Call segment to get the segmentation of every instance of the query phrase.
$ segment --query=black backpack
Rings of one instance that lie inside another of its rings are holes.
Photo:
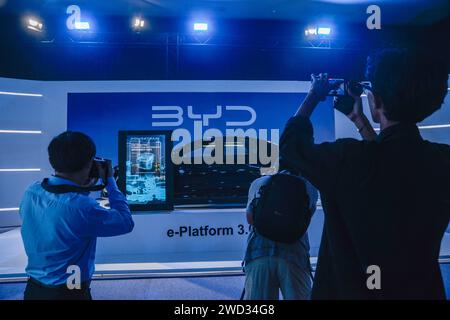
[[[268,183],[262,186],[259,191],[259,197],[257,196],[252,200],[251,204],[253,208],[253,225],[257,232],[268,239],[278,242],[289,243],[293,243],[305,234],[309,225],[313,213],[310,207],[310,200],[306,188],[305,181],[297,176],[281,172],[274,175],[270,176]]]

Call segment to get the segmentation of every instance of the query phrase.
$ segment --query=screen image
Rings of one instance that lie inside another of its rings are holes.
[[[156,135],[154,136],[127,136],[126,181],[126,195],[127,199],[130,204],[138,204],[156,202],[166,202],[166,192],[165,151],[165,137],[162,135]]]
[[[172,207],[172,201],[170,196],[172,192],[170,159],[168,157],[170,150],[169,133],[153,132],[149,131],[136,133],[132,131],[126,132],[119,132],[119,148],[120,152],[119,157],[119,186],[126,196],[128,202],[132,209],[139,210],[165,209]]]

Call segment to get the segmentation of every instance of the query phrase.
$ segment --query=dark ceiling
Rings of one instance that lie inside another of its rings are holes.
[[[361,76],[367,54],[377,48],[391,46],[406,46],[423,47],[449,61],[450,47],[450,0],[318,0],[312,1],[290,0],[73,0],[0,0],[0,76],[19,78],[53,80],[174,79],[213,79],[290,80],[307,79],[311,72],[326,70],[338,77]],[[69,32],[65,26],[67,5],[78,4],[81,8],[83,17],[90,20],[95,27],[88,32]],[[303,29],[307,24],[323,22],[333,26],[333,39],[325,42],[311,42],[303,36]],[[188,34],[187,21],[202,19],[211,23],[213,31],[210,35],[199,38]],[[366,28],[367,6],[374,3],[381,7],[381,30],[370,30]],[[29,32],[20,21],[29,14],[42,19],[45,25],[44,31],[40,34]],[[144,32],[135,33],[130,27],[131,17],[139,15],[147,19],[151,27]]]
[[[105,15],[126,15],[141,14],[151,17],[173,17],[206,16],[212,19],[265,19],[306,21],[310,19],[323,19],[343,23],[363,23],[367,16],[365,11],[368,5],[375,4],[381,6],[383,22],[386,25],[430,25],[444,18],[450,11],[450,0],[311,0],[307,1],[303,0],[75,0],[0,0],[0,12],[7,13],[21,14],[25,12],[33,12],[49,14],[64,15],[66,7],[75,3],[88,12]]]

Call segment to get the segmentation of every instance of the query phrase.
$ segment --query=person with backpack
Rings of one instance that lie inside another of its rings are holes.
[[[246,277],[243,296],[243,300],[278,300],[280,289],[284,300],[306,300],[310,298],[312,282],[309,251],[310,247],[307,232],[298,227],[293,234],[284,239],[283,228],[289,228],[283,225],[284,221],[278,212],[283,209],[273,210],[274,207],[279,207],[279,196],[283,198],[282,202],[290,209],[297,211],[296,203],[305,207],[306,220],[298,211],[299,222],[308,225],[310,218],[315,210],[318,197],[318,192],[309,182],[287,170],[282,170],[273,176],[263,176],[255,180],[250,186],[247,207],[247,221],[252,225],[244,260],[244,269]],[[296,185],[298,190],[283,190],[283,187],[279,188],[275,183],[282,183]],[[276,213],[273,217],[267,215],[268,211]],[[291,217],[287,217],[286,221],[290,221]],[[279,181],[274,180],[279,177]],[[296,224],[291,222],[291,226]],[[273,241],[277,239],[282,241]]]

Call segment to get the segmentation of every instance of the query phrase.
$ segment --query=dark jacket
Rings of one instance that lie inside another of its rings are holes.
[[[319,189],[325,214],[324,226],[312,295],[312,299],[445,299],[445,293],[438,261],[441,241],[450,218],[450,146],[426,141],[421,138],[418,128],[412,124],[399,124],[382,131],[376,141],[369,142],[352,139],[341,139],[331,143],[313,144],[313,130],[310,120],[304,117],[295,117],[290,119],[281,137],[280,146],[281,161],[298,169],[304,177]],[[366,283],[369,275],[366,268],[371,265],[379,266],[381,271],[381,290],[369,290]]]

